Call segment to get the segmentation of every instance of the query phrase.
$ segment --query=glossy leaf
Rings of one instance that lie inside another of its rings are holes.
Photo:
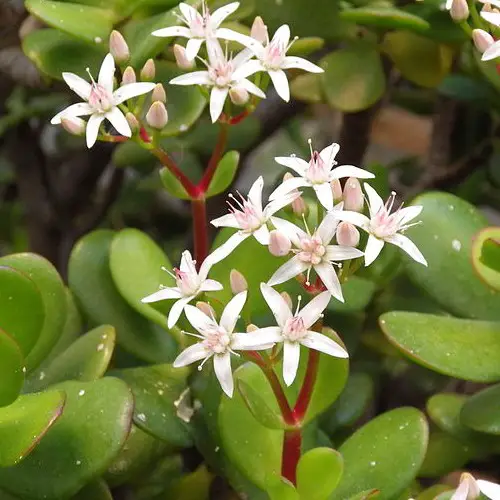
[[[283,478],[275,480],[272,485],[267,488],[267,492],[269,496],[270,500],[300,500],[299,494],[293,485],[287,480]]]
[[[305,75],[300,75],[292,80],[290,87],[291,94],[295,99],[309,103],[315,103],[322,102],[323,98],[323,92],[322,77],[317,74],[303,74]]]
[[[349,498],[361,490],[380,489],[380,499],[391,499],[404,489],[415,477],[426,453],[428,434],[428,427],[424,415],[414,408],[399,408],[378,416],[365,425],[344,442],[339,451],[344,459],[344,474],[339,485],[331,498],[338,500]]]
[[[11,405],[0,409],[0,467],[7,467],[15,465],[26,457],[39,443],[46,433],[61,415],[65,402],[65,394],[60,391],[48,391],[43,393],[22,395]]]
[[[500,228],[492,227],[480,231],[474,238],[472,246],[472,262],[475,270],[478,275],[487,285],[500,292],[500,243]]]
[[[9,405],[14,402],[20,392],[24,382],[24,358],[18,344],[5,332],[0,329],[0,407]]]
[[[413,204],[423,206],[423,210],[419,218],[422,223],[409,229],[406,234],[417,245],[428,261],[428,267],[405,260],[406,268],[411,279],[428,293],[433,299],[455,315],[463,317],[492,320],[500,319],[500,292],[494,292],[476,275],[470,260],[472,242],[474,235],[487,226],[486,219],[476,208],[465,201],[451,194],[434,192],[421,195],[414,200]]]
[[[379,490],[375,489],[370,489],[372,490],[367,490],[354,495],[354,496],[350,497],[349,500],[365,500],[378,498],[380,497],[379,492],[380,494]]]
[[[287,55],[294,55],[304,57],[309,55],[320,50],[324,47],[325,41],[323,38],[318,37],[314,36],[304,37],[296,40],[294,44],[290,48],[287,52]]]
[[[323,500],[327,499],[337,486],[343,474],[343,459],[339,452],[330,448],[315,448],[305,453],[300,459],[297,468],[297,490],[301,498],[312,500]]]
[[[228,189],[231,185],[238,169],[240,154],[236,151],[228,151],[220,161],[206,193],[206,198],[211,197],[221,193]]]
[[[498,404],[500,393],[500,385],[494,385],[483,390],[473,395],[465,402],[460,415],[461,422],[474,430],[490,434],[500,435],[500,408]]]
[[[449,490],[450,488],[449,486],[442,484],[435,484],[422,492],[417,496],[416,500],[436,500],[439,494]]]
[[[13,467],[0,469],[0,487],[16,495],[36,499],[68,497],[75,494],[90,481],[103,473],[123,446],[130,429],[133,406],[132,394],[124,382],[113,378],[106,378],[91,382],[67,382],[54,387],[66,393],[67,399],[64,413],[47,433],[36,448],[21,462]]]
[[[109,267],[109,253],[114,235],[112,231],[100,230],[87,235],[77,242],[70,257],[69,266],[69,282],[71,289],[80,302],[83,310],[93,324],[111,324],[116,328],[118,343],[128,351],[140,358],[152,363],[172,361],[175,355],[176,349],[175,343],[165,330],[151,323],[134,311],[125,301],[119,293],[112,279]]]
[[[461,379],[482,382],[492,382],[500,379],[500,366],[496,361],[500,355],[500,323],[469,320],[415,313],[397,312],[384,313],[380,318],[380,325],[390,342],[403,352],[407,356],[418,363],[440,373]]]
[[[66,318],[66,294],[64,285],[57,271],[49,261],[38,255],[30,253],[19,253],[0,258],[0,265],[6,265],[24,273],[33,281],[39,291],[42,298],[45,313],[43,327],[36,343],[26,358],[26,365],[28,372],[39,365],[48,354],[61,336]]]
[[[100,480],[95,480],[87,485],[74,496],[71,500],[113,500],[111,493],[107,485],[104,481]]]

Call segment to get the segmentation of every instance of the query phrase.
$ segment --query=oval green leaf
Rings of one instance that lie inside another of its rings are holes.
[[[236,151],[228,151],[219,162],[217,168],[206,193],[207,198],[218,195],[228,189],[232,183],[238,169],[240,154]]]
[[[482,230],[474,237],[472,247],[472,262],[475,270],[478,275],[485,283],[496,291],[500,291],[500,228],[496,227],[490,227]]]
[[[179,199],[186,200],[191,200],[192,198],[186,191],[182,185],[182,184],[172,172],[166,167],[162,167],[159,172],[161,182],[163,186],[169,194]]]
[[[470,397],[463,406],[460,416],[461,422],[474,430],[490,434],[500,435],[500,408],[499,404],[500,392],[500,384],[483,390]]]
[[[367,5],[369,6],[350,9],[345,9],[340,12],[340,18],[346,21],[386,29],[397,29],[414,31],[419,32],[426,31],[429,27],[429,23],[420,17],[400,9],[383,5]]]
[[[113,500],[111,493],[107,485],[104,481],[99,479],[94,481],[87,485],[74,496],[71,500]]]
[[[18,344],[7,334],[0,329],[0,407],[9,405],[15,401],[20,392],[24,382],[24,358]]]

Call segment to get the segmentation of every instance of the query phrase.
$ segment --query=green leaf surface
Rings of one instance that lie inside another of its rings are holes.
[[[323,447],[319,447],[311,450],[302,455],[297,466],[297,489],[301,499],[308,500],[326,500],[337,486],[342,476],[344,463],[341,454],[334,449]]]
[[[240,154],[236,151],[228,151],[219,162],[217,168],[206,193],[206,198],[218,195],[228,189],[231,185],[238,169]]]
[[[154,363],[172,361],[176,352],[176,347],[175,343],[165,330],[151,323],[131,308],[119,293],[112,279],[109,267],[109,254],[114,235],[112,231],[100,230],[91,233],[79,240],[75,246],[70,257],[69,268],[69,282],[71,289],[79,301],[83,310],[93,324],[111,324],[116,328],[118,344],[131,353],[144,360]]]
[[[61,415],[65,402],[65,394],[60,391],[48,391],[43,393],[22,395],[11,405],[0,409],[0,467],[7,467],[15,465],[26,457],[39,443],[49,429]]]
[[[490,287],[497,291],[500,291],[500,228],[496,227],[491,227],[482,230],[474,237],[472,245],[472,261],[474,269],[480,278]]]
[[[323,89],[328,103],[334,108],[344,112],[354,112],[363,110],[375,104],[383,95],[386,83],[380,56],[375,46],[367,43],[356,43],[331,53],[321,60],[320,64],[325,71],[322,76],[323,82]]]
[[[24,358],[19,346],[14,339],[5,332],[0,329],[0,407],[9,405],[14,402],[20,392],[24,382]]]
[[[268,487],[267,492],[269,496],[270,500],[300,500],[299,494],[292,484],[288,480],[281,478]]]
[[[80,490],[71,500],[113,500],[110,490],[106,483],[102,480],[98,479],[90,483]]]
[[[456,316],[489,320],[500,320],[500,292],[492,291],[475,273],[470,260],[473,236],[487,226],[486,219],[475,207],[451,194],[446,193],[431,192],[419,196],[413,201],[413,205],[423,205],[423,210],[419,218],[422,223],[409,229],[406,234],[417,245],[428,261],[428,268],[405,258],[406,269],[413,282],[422,288],[438,303]]]
[[[43,21],[48,25],[81,39],[98,44],[104,42],[106,43],[113,26],[113,13],[107,10],[81,4],[47,0],[26,0],[25,6],[30,13]]]
[[[191,445],[190,430],[177,414],[175,403],[187,385],[186,379],[189,372],[187,368],[174,368],[168,364],[160,365],[127,369],[111,372],[115,376],[125,381],[131,389],[135,397],[134,422],[138,427],[156,437],[176,447],[187,447]]]
[[[344,442],[339,451],[344,459],[344,473],[340,483],[330,498],[337,500],[347,499],[361,490],[380,489],[380,499],[392,499],[407,486],[415,477],[424,458],[427,446],[428,434],[428,427],[424,415],[416,409],[407,407],[392,410],[377,417],[365,425]]]
[[[161,182],[163,186],[169,194],[176,198],[184,200],[192,200],[191,196],[187,193],[182,184],[172,172],[166,167],[162,167],[159,172]]]
[[[49,261],[38,255],[30,253],[19,253],[0,258],[0,265],[6,265],[22,272],[34,282],[41,295],[45,314],[43,327],[36,343],[26,358],[26,365],[28,372],[37,367],[49,353],[62,334],[66,318],[66,293],[64,285],[57,271]]]
[[[66,382],[54,387],[66,393],[67,397],[64,413],[49,430],[36,448],[21,462],[13,467],[0,469],[0,487],[23,498],[39,499],[68,497],[75,494],[89,482],[103,473],[123,446],[130,429],[133,406],[133,396],[124,382],[113,378],[105,378],[92,382]]]
[[[322,77],[318,74],[311,74],[307,73],[307,74],[297,76],[290,84],[290,90],[293,98],[308,103],[317,103],[323,101],[323,84]]]
[[[397,311],[384,314],[380,318],[380,326],[390,342],[403,352],[407,356],[418,363],[437,372],[460,379],[482,382],[491,382],[500,380],[500,366],[496,361],[500,355],[500,323],[461,319],[434,315],[402,312]]]
[[[500,385],[494,385],[479,392],[470,397],[464,404],[460,416],[461,422],[470,428],[480,432],[497,435],[500,435]]]
[[[367,490],[354,495],[354,496],[350,497],[349,500],[365,500],[379,498],[379,490],[375,489],[370,489],[372,490]]]

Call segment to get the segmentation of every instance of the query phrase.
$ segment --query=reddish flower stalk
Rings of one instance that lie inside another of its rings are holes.
[[[302,435],[300,429],[290,430],[285,431],[284,436],[282,458],[282,462],[281,475],[294,485],[296,485],[296,473],[297,467],[301,454]]]
[[[207,256],[209,251],[208,246],[208,233],[207,226],[206,203],[204,198],[198,198],[191,201],[193,221],[194,243],[194,252],[197,270],[199,270],[201,265]]]
[[[318,370],[320,352],[310,348],[308,356],[308,362],[305,377],[294,408],[293,413],[297,421],[302,421],[306,415],[313,392]]]
[[[217,142],[210,159],[207,168],[204,173],[203,177],[197,186],[201,192],[205,193],[208,189],[210,185],[212,179],[216,171],[217,167],[224,152],[227,142],[228,128],[225,123],[221,123]]]

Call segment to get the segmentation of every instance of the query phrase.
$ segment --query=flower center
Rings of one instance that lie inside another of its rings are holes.
[[[236,206],[229,204],[231,212],[232,212],[241,230],[249,232],[252,232],[260,228],[264,222],[261,211],[253,204],[249,200],[245,200],[240,194],[240,200],[231,195],[230,196],[235,202]]]
[[[287,320],[283,329],[282,334],[285,339],[289,341],[294,342],[301,340],[305,336],[307,332],[302,318],[298,316],[295,316]]]
[[[369,231],[375,236],[381,239],[391,236],[403,228],[401,224],[400,208],[391,214],[395,199],[395,194],[393,191],[385,204],[385,205],[380,208],[370,221]]]
[[[176,283],[182,294],[186,296],[195,295],[198,291],[200,285],[198,276],[193,273],[184,272],[176,268],[174,270],[176,278]]]
[[[319,264],[323,259],[326,252],[326,249],[322,241],[319,237],[315,236],[309,236],[301,239],[299,246],[300,250],[298,254],[299,259],[303,262],[308,263],[315,265]]]
[[[210,332],[206,334],[206,338],[204,341],[204,345],[215,354],[221,354],[225,352],[228,348],[230,344],[231,340],[230,336],[224,328],[220,327],[218,329]]]
[[[276,70],[281,68],[285,57],[286,52],[286,48],[283,44],[276,42],[271,41],[267,46],[265,51],[264,64],[268,69],[272,69]]]
[[[97,112],[107,112],[114,106],[113,97],[103,86],[93,82],[88,102],[90,106]]]
[[[225,87],[229,86],[232,80],[233,70],[233,64],[229,61],[219,61],[214,65],[209,68],[209,77],[217,87]]]
[[[329,177],[330,171],[327,164],[323,161],[321,157],[317,151],[313,151],[311,159],[306,174],[311,183],[316,184],[321,184],[329,181]]]

